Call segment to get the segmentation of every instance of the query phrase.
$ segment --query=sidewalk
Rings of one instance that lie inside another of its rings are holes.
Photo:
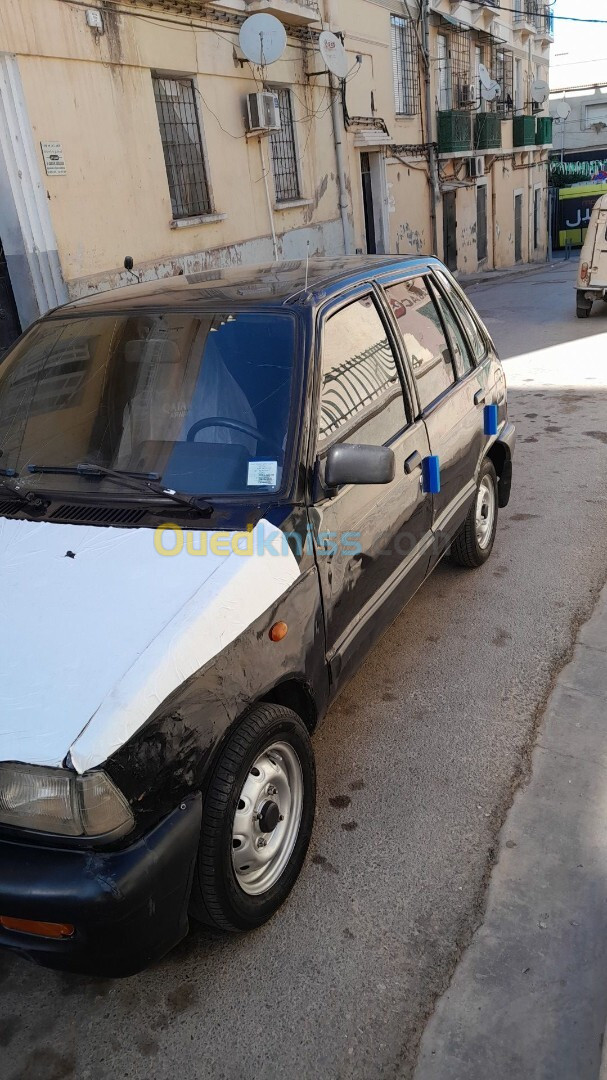
[[[543,718],[533,754],[530,781],[518,791],[502,830],[497,864],[493,870],[484,920],[459,964],[449,988],[439,1002],[423,1036],[415,1080],[559,1080],[598,1080],[607,1080],[607,1061],[601,1070],[603,1036],[607,1014],[607,590],[605,586],[591,619],[580,630],[572,660],[558,676]]]
[[[466,288],[481,284],[492,284],[502,279],[509,279],[516,278],[535,272],[559,268],[563,265],[578,265],[572,259],[566,264],[562,258],[554,257],[551,262],[522,263],[515,266],[503,269],[483,271],[466,275],[456,272],[454,276],[462,288]]]

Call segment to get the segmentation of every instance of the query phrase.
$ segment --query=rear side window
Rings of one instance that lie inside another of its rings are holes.
[[[467,302],[460,294],[449,278],[440,271],[436,271],[437,276],[458,316],[462,323],[471,346],[475,359],[477,363],[483,360],[487,352],[487,344],[485,336]]]
[[[383,444],[406,426],[407,420],[401,383],[386,329],[373,298],[369,295],[347,306],[328,319],[324,327],[322,347],[322,380],[318,444],[322,446],[342,430],[356,426],[358,436],[366,418],[374,418],[369,430],[365,430],[365,441]]]
[[[445,337],[438,311],[422,276],[386,288],[386,294],[402,335],[416,381],[421,408],[425,409],[456,381],[450,349]]]

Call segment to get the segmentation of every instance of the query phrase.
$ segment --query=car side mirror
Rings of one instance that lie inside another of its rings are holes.
[[[395,455],[391,449],[381,446],[361,444],[339,444],[330,448],[327,455],[325,469],[325,485],[329,488],[335,488],[344,484],[386,484],[391,482],[395,475]]]

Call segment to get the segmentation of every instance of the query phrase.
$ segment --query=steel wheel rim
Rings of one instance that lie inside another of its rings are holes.
[[[480,549],[485,550],[490,543],[493,531],[495,516],[496,499],[494,486],[489,477],[483,477],[479,485],[476,502],[475,518],[476,540]]]
[[[249,895],[260,895],[272,888],[283,874],[294,850],[302,818],[304,793],[303,772],[299,758],[292,746],[284,742],[276,742],[264,749],[251,766],[237,802],[232,831],[232,863],[237,882],[242,890]],[[279,819],[273,828],[269,828],[277,815]]]

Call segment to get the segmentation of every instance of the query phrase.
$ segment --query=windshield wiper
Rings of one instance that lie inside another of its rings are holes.
[[[37,473],[67,475],[78,475],[86,477],[98,477],[121,482],[127,487],[140,492],[152,493],[160,495],[177,503],[194,509],[206,516],[210,516],[213,512],[213,505],[195,495],[180,492],[164,486],[158,473],[143,473],[126,470],[115,469],[94,463],[83,462],[73,466],[59,466],[31,464],[26,467],[30,473]]]
[[[33,513],[37,513],[42,512],[48,508],[50,501],[34,491],[24,486],[19,479],[19,474],[13,469],[0,469],[0,488],[8,492],[22,502],[26,504]]]

